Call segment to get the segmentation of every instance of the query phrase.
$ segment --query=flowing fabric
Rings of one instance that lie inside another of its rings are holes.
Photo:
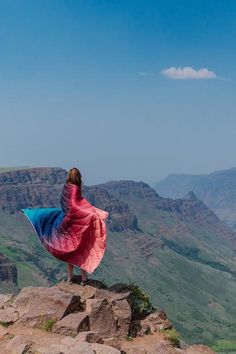
[[[32,224],[42,244],[52,255],[61,260],[80,267],[91,274],[97,267],[101,261],[104,255],[106,247],[106,226],[105,221],[109,214],[108,212],[95,207],[86,200],[86,198],[82,197],[81,190],[76,184],[66,183],[63,188],[60,201],[62,208],[36,208],[20,209]]]

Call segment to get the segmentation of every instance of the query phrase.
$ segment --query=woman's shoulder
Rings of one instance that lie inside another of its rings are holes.
[[[78,186],[78,184],[67,182],[64,184],[64,187],[67,187],[77,189],[81,191],[82,190],[80,186]]]
[[[64,184],[64,188],[67,187],[78,189],[81,189],[78,185],[70,182],[65,182]]]
[[[68,182],[67,182],[64,184],[63,191],[70,193],[73,193],[71,194],[76,195],[80,197],[82,196],[82,188],[80,187],[76,184]]]

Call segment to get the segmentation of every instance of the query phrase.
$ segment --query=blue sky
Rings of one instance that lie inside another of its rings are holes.
[[[236,69],[236,2],[232,0],[155,0],[116,0],[54,0],[28,1],[8,0],[0,3],[0,166],[58,166],[66,168],[76,166],[80,168],[86,185],[112,180],[127,179],[141,180],[152,183],[171,173],[207,173],[212,171],[236,166]]]

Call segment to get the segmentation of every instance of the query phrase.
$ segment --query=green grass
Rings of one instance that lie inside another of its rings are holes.
[[[213,350],[219,353],[235,353],[236,351],[236,339],[234,340],[220,340],[215,343],[212,347]]]
[[[179,333],[175,330],[177,329],[168,329],[163,331],[165,338],[169,340],[173,346],[174,345],[176,347],[180,347],[180,341],[181,337]]]
[[[40,328],[41,329],[48,332],[51,332],[54,325],[57,321],[58,320],[52,319],[46,319],[48,320],[44,320],[41,325]]]
[[[58,278],[60,278],[65,270],[65,263],[58,261],[47,252],[40,243],[36,235],[31,226],[23,215],[19,214],[15,215],[11,215],[4,212],[0,212],[0,242],[1,252],[7,256],[12,262],[16,264],[18,272],[18,285],[20,288],[32,285],[34,286],[45,285],[56,282]]]
[[[8,322],[0,321],[0,325],[6,328],[10,326],[12,323]]]

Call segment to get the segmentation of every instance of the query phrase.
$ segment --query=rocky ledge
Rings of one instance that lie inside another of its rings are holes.
[[[148,298],[139,288],[134,285],[117,284],[108,288],[98,281],[92,280],[87,286],[80,286],[80,277],[75,277],[75,283],[69,284],[63,281],[51,287],[28,287],[23,289],[17,294],[0,295],[0,353],[9,354],[21,354],[25,353],[38,354],[139,354],[175,354],[179,353],[186,354],[213,354],[214,352],[204,345],[196,345],[180,348],[179,341],[173,338],[170,334],[173,330],[172,325],[164,312],[153,308]]]

